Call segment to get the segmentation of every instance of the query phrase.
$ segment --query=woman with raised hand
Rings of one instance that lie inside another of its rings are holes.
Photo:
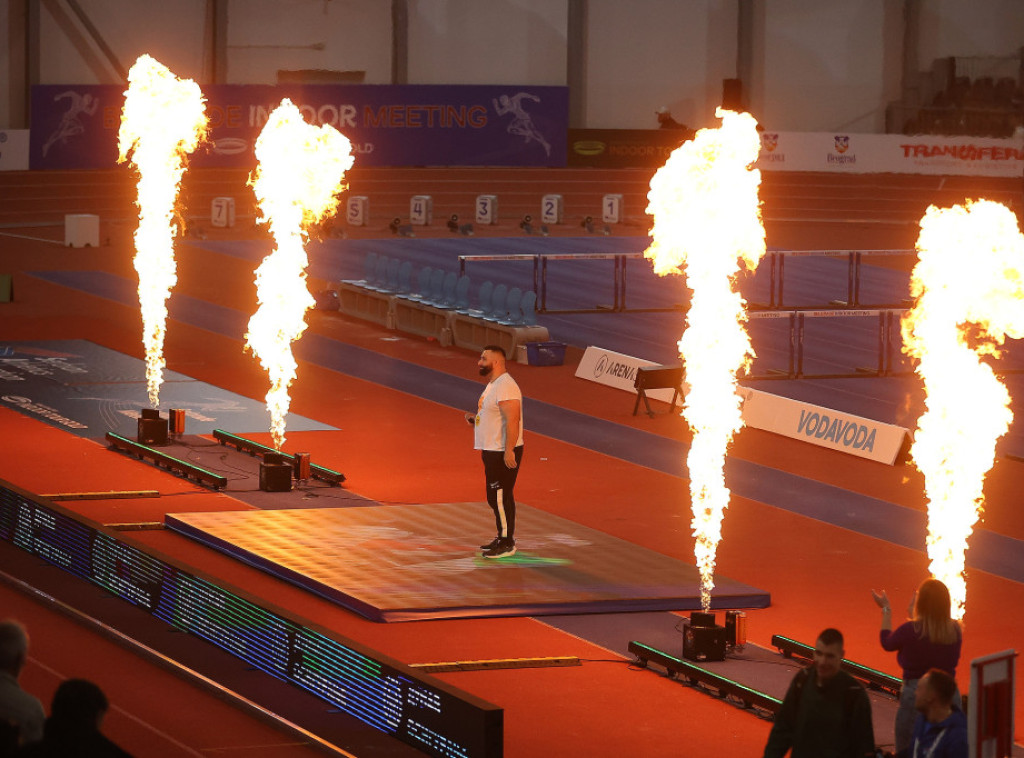
[[[909,750],[915,716],[915,694],[919,679],[931,668],[941,669],[954,678],[961,651],[962,631],[959,623],[951,617],[951,599],[946,585],[937,579],[927,579],[920,586],[911,601],[908,610],[909,620],[893,630],[890,603],[885,591],[877,593],[872,589],[872,596],[882,612],[880,635],[880,643],[884,650],[897,652],[897,661],[901,667],[903,680],[899,705],[895,720],[895,735],[894,752]],[[959,710],[962,703],[958,690],[953,697],[953,706]]]

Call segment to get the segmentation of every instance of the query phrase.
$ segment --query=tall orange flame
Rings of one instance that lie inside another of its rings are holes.
[[[965,555],[969,537],[984,505],[983,481],[994,462],[996,441],[1007,431],[1012,420],[1009,394],[988,363],[979,360],[984,355],[996,357],[1006,338],[1024,338],[1024,241],[1013,213],[999,203],[981,200],[944,209],[931,206],[920,222],[921,230],[917,243],[918,261],[913,271],[911,286],[916,305],[902,320],[903,351],[917,360],[916,371],[924,383],[926,410],[918,420],[911,452],[915,464],[924,475],[928,507],[927,549],[931,574],[949,587],[955,618],[962,618],[966,609]]]
[[[305,122],[298,108],[286,98],[271,114],[255,145],[258,166],[250,180],[261,211],[260,223],[268,223],[276,247],[263,261],[255,273],[259,308],[249,320],[246,347],[251,349],[269,375],[272,385],[265,398],[271,415],[271,431],[275,448],[280,449],[285,440],[285,419],[290,405],[289,388],[296,377],[297,366],[290,344],[300,338],[306,327],[305,312],[315,303],[306,286],[307,257],[304,246],[308,227],[336,213],[345,173],[354,163],[349,140],[329,125],[315,127]]]
[[[725,454],[735,433],[742,427],[741,398],[736,392],[736,374],[747,367],[754,354],[745,326],[745,304],[734,285],[742,267],[753,271],[766,251],[758,192],[760,172],[749,167],[757,160],[761,142],[752,115],[717,109],[722,125],[716,129],[704,129],[673,152],[664,166],[652,177],[647,213],[654,217],[653,242],[645,253],[659,275],[684,273],[691,295],[685,330],[679,343],[688,387],[682,413],[694,435],[687,458],[696,562],[701,576],[702,607],[707,611],[714,586],[714,570],[723,517],[730,495],[724,479]]]
[[[180,181],[184,172],[186,155],[194,151],[207,132],[205,101],[198,85],[194,81],[178,79],[171,71],[148,55],[141,55],[129,71],[129,83],[119,131],[119,163],[131,159],[139,174],[137,203],[139,210],[139,225],[135,234],[136,255],[133,262],[139,276],[138,292],[143,323],[143,339],[146,355],[147,388],[151,405],[157,408],[165,363],[163,352],[167,313],[166,302],[177,280],[173,243],[175,232],[172,222]]]

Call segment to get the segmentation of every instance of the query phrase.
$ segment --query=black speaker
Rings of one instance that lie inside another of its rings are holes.
[[[286,492],[292,490],[292,482],[293,466],[287,463],[260,463],[259,487],[262,491],[271,492]]]
[[[692,611],[690,614],[690,624],[699,627],[710,627],[715,626],[715,614],[711,612]]]
[[[705,626],[696,626],[691,623],[685,626],[683,638],[683,658],[695,661],[721,661],[725,660],[726,644],[726,632],[725,627],[719,625]]]
[[[140,444],[149,445],[166,445],[168,441],[168,421],[160,416],[159,410],[154,409],[142,409],[137,425],[137,440]]]
[[[740,112],[744,111],[743,100],[743,93],[742,80],[733,78],[735,79],[723,79],[722,96],[722,107],[729,110]]]

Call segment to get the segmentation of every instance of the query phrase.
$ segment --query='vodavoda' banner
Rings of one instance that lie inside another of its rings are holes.
[[[565,166],[568,117],[568,88],[552,86],[442,85],[313,85],[309,86],[205,85],[211,140],[192,155],[191,165],[213,167],[250,167],[254,165],[253,144],[272,111],[285,96],[297,104],[308,122],[334,126],[352,141],[358,166],[490,165],[495,166]],[[108,85],[39,85],[32,87],[32,121],[30,163],[32,169],[112,168],[116,165],[118,129],[124,100],[124,87]]]
[[[743,398],[742,412],[745,425],[890,465],[894,464],[908,434],[905,428],[748,388],[742,387],[738,390]]]

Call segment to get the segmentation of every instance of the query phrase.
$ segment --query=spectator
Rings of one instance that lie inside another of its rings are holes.
[[[953,706],[953,698],[956,691],[956,682],[948,673],[933,667],[919,680],[915,696],[915,706],[918,713],[914,725],[910,747],[904,753],[898,754],[896,758],[913,758],[917,756],[927,756],[931,758],[969,758],[967,719],[961,710]]]
[[[884,589],[880,594],[871,591],[875,601],[882,610],[880,642],[884,650],[897,651],[897,660],[902,669],[903,682],[895,722],[895,753],[909,749],[916,714],[915,693],[919,680],[929,669],[938,668],[954,678],[961,651],[962,635],[959,624],[951,618],[951,602],[947,587],[939,580],[927,579],[920,586],[911,602],[907,613],[913,618],[893,630],[890,604]],[[959,708],[961,699],[958,691],[953,696],[954,707]]]
[[[108,701],[99,687],[90,681],[78,679],[70,679],[61,683],[54,696],[50,716],[45,720],[43,740],[23,746],[17,754],[18,758],[131,758],[130,754],[124,751],[100,732],[101,723],[108,709]]]
[[[17,728],[17,739],[20,744],[39,739],[42,735],[45,714],[39,700],[21,689],[18,679],[27,657],[28,637],[23,626],[15,620],[0,621],[0,720]]]
[[[791,749],[791,758],[862,758],[876,755],[870,703],[865,689],[850,674],[840,669],[844,654],[842,633],[835,629],[824,629],[816,641],[813,665],[799,671],[794,677],[774,722],[764,753],[764,758],[781,758]]]

